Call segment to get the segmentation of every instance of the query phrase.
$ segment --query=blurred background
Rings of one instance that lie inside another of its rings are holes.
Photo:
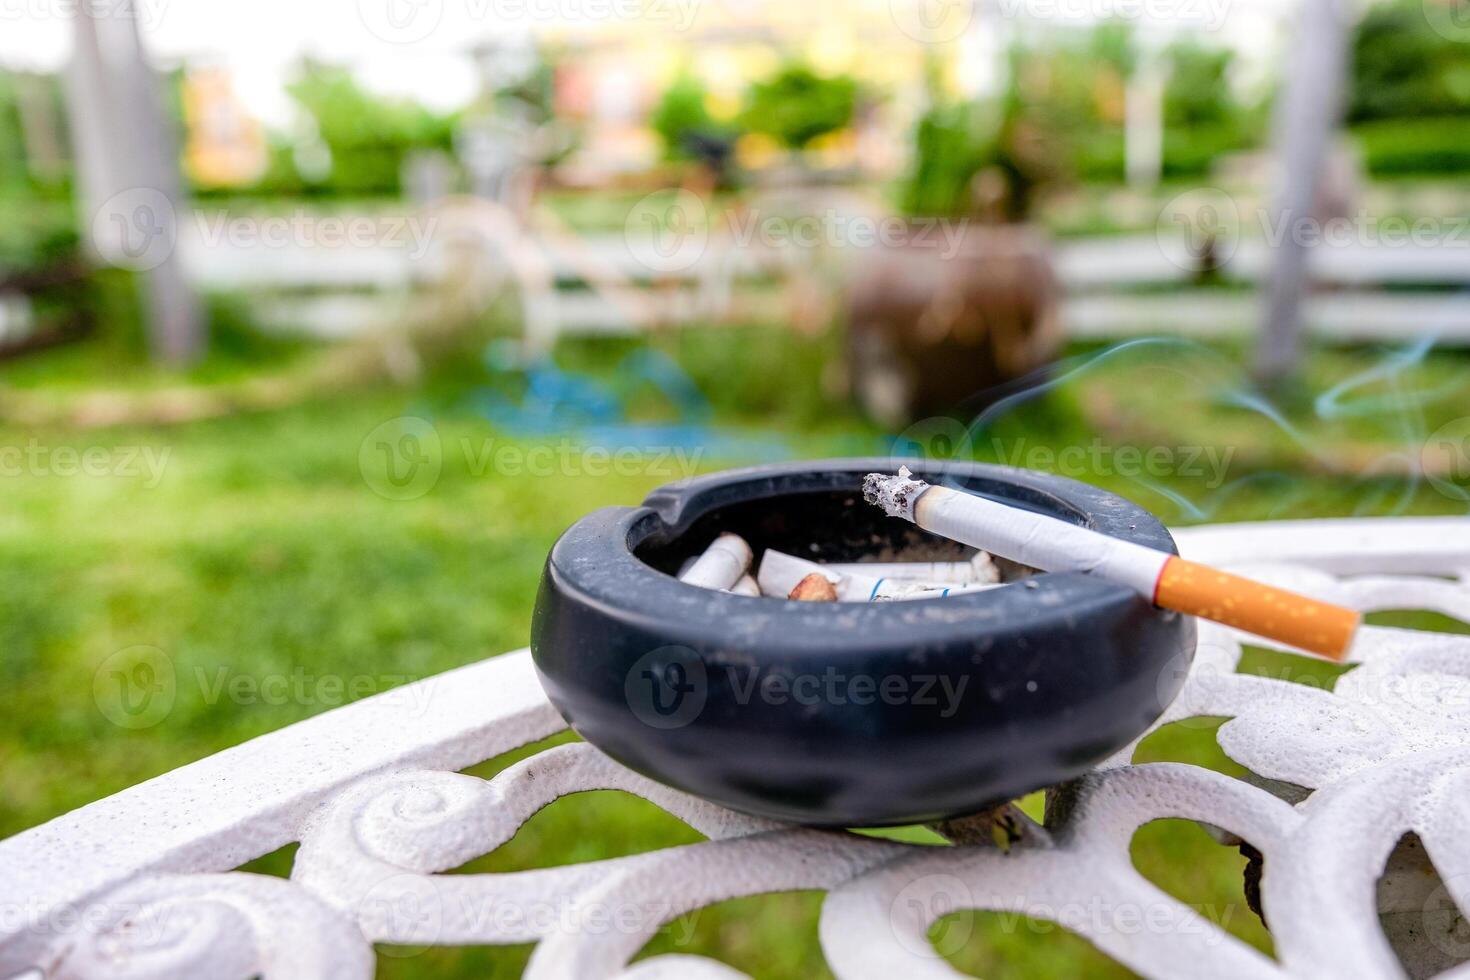
[[[1171,523],[1467,512],[1470,472],[1470,8],[1461,0],[803,0],[255,0],[0,0],[0,548],[0,837],[205,755],[352,700],[525,644],[541,562],[560,531],[591,509],[635,502],[658,484],[729,466],[839,454],[972,458],[1051,471],[1129,496]],[[709,954],[760,977],[825,977],[815,934],[820,895],[794,894],[731,902],[676,921],[645,951]],[[650,805],[615,793],[558,801],[467,872],[546,867],[690,842],[698,835]],[[1127,974],[1066,930],[1016,917],[957,913],[936,925],[935,949],[961,970],[988,978]],[[1271,937],[1240,897],[1245,858],[1187,822],[1144,827],[1132,847],[1142,872],[1233,934],[1268,951]],[[530,949],[382,950],[385,977],[518,976]],[[1186,760],[1240,774],[1200,722],[1151,736],[1138,758]],[[1243,669],[1329,686],[1338,672],[1298,658],[1252,650]],[[1466,632],[1452,620],[1387,612],[1374,622]],[[288,874],[290,849],[249,868]],[[920,827],[893,834],[939,844]]]

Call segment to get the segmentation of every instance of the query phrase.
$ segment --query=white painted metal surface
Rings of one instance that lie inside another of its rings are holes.
[[[1130,750],[1052,795],[1046,828],[1032,827],[1007,854],[988,846],[936,848],[782,826],[733,813],[651,783],[580,743],[542,752],[487,781],[456,771],[561,730],[524,652],[487,661],[340,709],[221,753],[0,843],[0,975],[117,978],[367,977],[373,972],[372,942],[418,945],[537,943],[527,977],[728,980],[739,975],[724,965],[685,955],[629,963],[662,923],[677,915],[734,897],[795,889],[827,891],[819,939],[839,978],[956,977],[926,936],[935,916],[966,906],[1062,922],[1138,973],[1160,977],[1392,977],[1427,974],[1470,958],[1465,921],[1455,912],[1470,901],[1470,637],[1369,628],[1357,668],[1330,690],[1236,672],[1241,638],[1203,623],[1198,657],[1184,690],[1161,723],[1203,716],[1230,717],[1217,736],[1224,750],[1258,777],[1245,781],[1180,764],[1129,765]],[[1187,556],[1221,561],[1365,610],[1417,608],[1470,621],[1470,519],[1407,519],[1234,526],[1180,532]],[[1273,962],[1139,876],[1130,863],[1129,842],[1137,827],[1158,818],[1198,819],[1252,844],[1265,856],[1261,898],[1277,947]],[[444,874],[508,841],[537,810],[563,795],[612,788],[645,797],[706,835],[700,844],[594,863],[501,874]],[[301,842],[290,881],[232,870],[293,840]],[[1407,855],[1399,839],[1412,829],[1438,872]]]

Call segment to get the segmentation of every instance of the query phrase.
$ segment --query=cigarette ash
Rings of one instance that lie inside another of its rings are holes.
[[[869,474],[863,481],[863,495],[867,502],[880,508],[890,517],[912,520],[914,506],[919,496],[929,489],[929,484],[915,478],[906,466],[900,468],[897,476],[877,473]]]

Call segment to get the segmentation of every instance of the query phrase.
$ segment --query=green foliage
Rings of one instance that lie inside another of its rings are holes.
[[[1102,65],[1106,65],[1122,77],[1129,77],[1136,67],[1138,58],[1133,29],[1129,23],[1120,21],[1107,21],[1100,24],[1086,35],[1086,52],[1089,61]]]
[[[1406,119],[1383,120],[1356,126],[1352,132],[1359,145],[1366,168],[1372,176],[1385,177],[1470,173],[1470,118],[1436,117],[1422,120]]]
[[[857,104],[858,84],[850,75],[822,76],[804,62],[792,61],[781,67],[771,78],[751,86],[742,121],[750,131],[767,135],[789,149],[802,149],[821,136],[842,130],[852,123]]]
[[[19,103],[16,79],[12,74],[0,70],[0,191],[21,186],[28,180],[19,112]]]
[[[1470,115],[1470,46],[1442,35],[1429,23],[1421,0],[1401,0],[1395,3],[1371,7],[1361,22],[1355,35],[1353,56],[1354,69],[1349,114],[1351,122],[1453,115]]]
[[[307,61],[300,78],[288,86],[288,92],[315,122],[317,133],[331,153],[331,176],[324,182],[332,193],[353,196],[398,195],[404,159],[415,149],[452,149],[453,118],[437,114],[411,101],[381,98],[363,89],[345,68]]]
[[[1171,47],[1167,53],[1168,77],[1164,100],[1164,117],[1166,125],[1179,127],[1192,126],[1223,126],[1239,120],[1240,111],[1228,77],[1236,53],[1228,49],[1207,48],[1194,43],[1180,43]]]
[[[1207,175],[1221,156],[1250,148],[1253,144],[1251,134],[1234,122],[1216,125],[1168,126],[1164,132],[1162,164],[1162,176],[1167,179],[1195,178]],[[1077,141],[1074,159],[1074,172],[1079,179],[1094,182],[1120,182],[1126,176],[1126,152],[1123,132],[1115,128],[1095,132]]]
[[[1074,177],[1085,181],[1118,182],[1125,177],[1124,91],[1137,59],[1130,32],[1116,24],[1090,30],[1059,30],[1041,44],[1011,51],[1011,84],[987,133],[981,109],[937,101],[916,131],[916,167],[905,190],[905,207],[924,213],[954,213],[967,207],[971,179],[984,168],[995,167],[1015,188],[1007,208],[1013,218],[1027,214],[1032,187],[1043,182]],[[1166,54],[1165,121],[1162,173],[1167,178],[1197,177],[1207,173],[1221,155],[1252,147],[1261,135],[1257,117],[1241,105],[1229,82],[1234,52],[1189,43],[1172,46]]]
[[[5,190],[0,187],[0,212],[6,216],[0,223],[0,278],[19,272],[33,271],[77,256],[79,241],[73,208],[68,201],[42,199],[27,189]]]
[[[30,109],[53,122],[59,131],[54,135],[62,153],[66,142],[63,92],[60,77],[53,75],[13,72],[0,68],[0,198],[10,194],[24,193],[49,199],[65,199],[69,192],[69,176],[65,171],[58,175],[43,175],[31,172],[23,122],[23,98]]]
[[[983,111],[974,102],[940,103],[930,108],[918,122],[915,133],[914,165],[902,191],[902,207],[907,213],[928,216],[953,216],[967,213],[972,207],[971,181],[991,157],[993,140],[987,135]]]
[[[650,118],[650,125],[662,141],[665,158],[671,160],[687,160],[695,157],[690,148],[690,138],[699,136],[728,137],[734,135],[734,127],[718,122],[708,112],[706,103],[708,92],[702,81],[691,73],[685,72],[677,76],[665,91]]]

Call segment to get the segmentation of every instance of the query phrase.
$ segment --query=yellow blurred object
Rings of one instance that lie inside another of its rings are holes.
[[[704,105],[711,118],[720,121],[731,121],[739,115],[742,107],[742,100],[736,95],[711,92],[706,97]]]
[[[765,134],[751,133],[740,137],[736,146],[736,159],[743,168],[751,170],[766,169],[783,158],[784,152],[779,143]]]
[[[191,69],[185,76],[182,97],[186,134],[184,164],[193,180],[200,184],[221,187],[250,185],[263,175],[269,163],[268,149],[262,127],[247,111],[235,94],[231,75],[225,68],[211,67]]]
[[[820,166],[836,168],[850,165],[856,161],[857,149],[857,138],[853,129],[849,128],[819,136],[810,143],[807,148],[810,154],[815,157]]]

